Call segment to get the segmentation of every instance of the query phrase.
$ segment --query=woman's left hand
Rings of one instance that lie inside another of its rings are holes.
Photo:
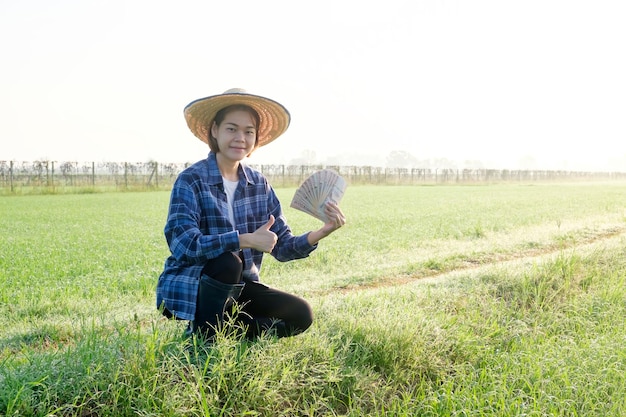
[[[346,223],[346,218],[342,211],[336,203],[332,202],[327,202],[324,211],[328,220],[319,230],[313,231],[308,234],[307,238],[310,245],[314,245],[322,239],[326,237]]]
[[[327,202],[324,208],[325,214],[328,220],[324,225],[321,230],[329,234],[346,224],[346,218],[344,214],[340,208],[336,203],[332,202]]]

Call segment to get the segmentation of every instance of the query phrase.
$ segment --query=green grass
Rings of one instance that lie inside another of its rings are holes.
[[[0,415],[113,416],[242,415],[275,416],[626,416],[626,186],[615,183],[596,184],[392,187],[350,186],[342,204],[350,223],[321,243],[319,249],[305,260],[281,264],[267,257],[261,274],[266,283],[308,298],[317,318],[310,330],[296,338],[245,343],[222,334],[214,347],[190,346],[180,339],[184,324],[163,319],[154,308],[154,287],[168,251],[162,233],[169,197],[167,192],[119,193],[0,197],[0,333]],[[296,234],[318,226],[315,220],[288,207],[294,189],[277,190]]]

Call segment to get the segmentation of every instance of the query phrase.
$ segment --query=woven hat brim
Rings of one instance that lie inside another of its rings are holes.
[[[209,130],[217,112],[226,107],[237,104],[242,104],[251,107],[258,113],[260,120],[260,125],[257,130],[258,145],[263,146],[273,141],[286,131],[290,123],[290,115],[286,108],[276,101],[261,96],[245,93],[227,93],[198,99],[185,106],[184,114],[188,127],[194,135],[207,144],[209,137]]]

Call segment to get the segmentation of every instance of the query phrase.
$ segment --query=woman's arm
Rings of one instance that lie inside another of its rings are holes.
[[[200,264],[218,256],[223,252],[239,250],[238,231],[224,231],[224,233],[207,235],[202,233],[200,226],[202,211],[195,193],[189,184],[181,180],[174,185],[172,192],[168,216],[165,228],[165,235],[172,255],[180,262],[191,264]],[[209,215],[205,220],[210,228],[218,229],[217,222],[223,216],[215,210],[214,216]]]

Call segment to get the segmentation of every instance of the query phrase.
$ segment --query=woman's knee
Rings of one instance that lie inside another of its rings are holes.
[[[201,273],[223,283],[234,284],[241,282],[243,267],[243,263],[238,254],[230,252],[225,252],[216,258],[209,260],[205,265]]]
[[[292,323],[303,331],[309,328],[312,324],[314,320],[312,308],[306,300],[300,298],[300,302],[298,306],[293,308],[293,314]]]

